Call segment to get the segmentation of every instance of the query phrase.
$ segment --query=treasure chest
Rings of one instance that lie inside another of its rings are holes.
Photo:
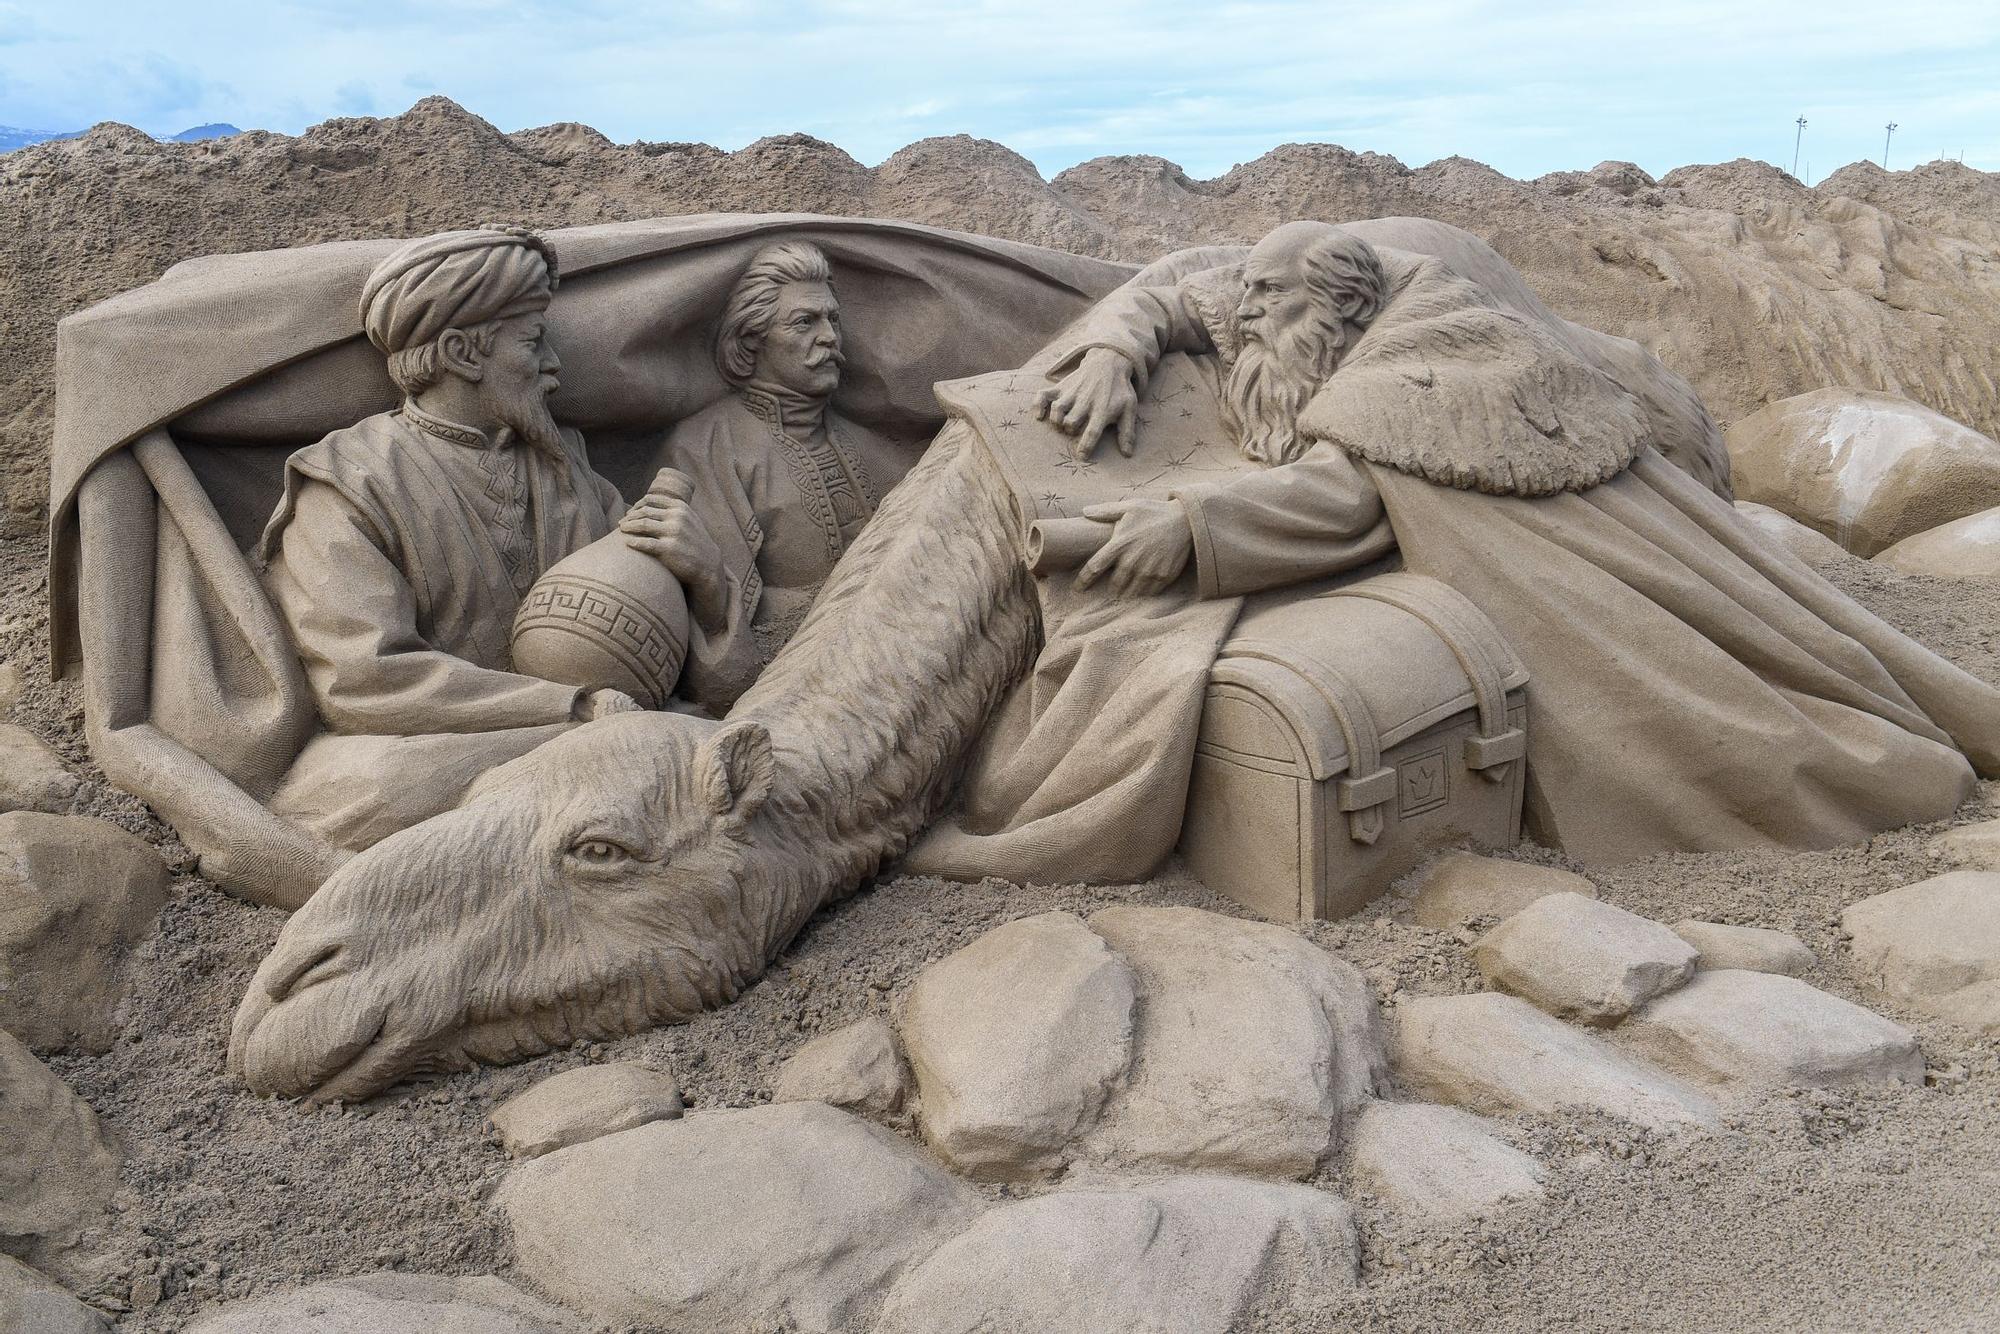
[[[1211,669],[1179,851],[1205,884],[1272,919],[1339,918],[1358,911],[1435,848],[1468,843],[1502,849],[1518,841],[1523,797],[1527,723],[1525,667],[1494,625],[1464,596],[1434,579],[1399,571],[1366,578],[1333,592],[1247,611]]]

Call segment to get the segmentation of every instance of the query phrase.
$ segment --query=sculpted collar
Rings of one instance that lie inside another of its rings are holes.
[[[401,409],[402,415],[413,425],[437,438],[459,445],[483,450],[495,443],[484,431],[447,420],[422,410],[411,400],[406,399]]]
[[[784,433],[801,439],[811,437],[823,424],[830,399],[806,396],[788,388],[760,381],[750,381],[737,386],[737,392],[746,406],[755,414]]]

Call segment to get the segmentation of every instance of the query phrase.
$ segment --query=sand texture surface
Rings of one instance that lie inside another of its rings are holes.
[[[1679,168],[1657,182],[1627,163],[1519,182],[1462,157],[1410,169],[1392,158],[1325,145],[1284,145],[1211,181],[1196,181],[1161,157],[1096,158],[1044,180],[1031,163],[1000,144],[962,136],[921,140],[869,169],[832,144],[798,134],[764,139],[734,153],[685,142],[615,145],[587,126],[566,123],[507,135],[443,98],[427,98],[399,117],[330,120],[297,137],[261,132],[196,143],[163,143],[115,123],[0,157],[0,524],[31,529],[45,504],[55,322],[63,315],[148,281],[182,258],[361,237],[416,235],[498,218],[549,227],[711,211],[796,211],[905,219],[1139,263],[1184,245],[1252,242],[1279,221],[1418,215],[1466,227],[1493,245],[1559,315],[1638,340],[1691,382],[1724,427],[1771,401],[1825,386],[1898,391],[1989,435],[2000,435],[2000,264],[2000,177],[1943,161],[1892,174],[1860,162],[1808,189],[1770,165],[1748,160]]]
[[[1242,910],[1180,874],[1125,888],[961,886],[920,878],[890,879],[818,917],[739,1003],[687,1025],[399,1089],[367,1106],[318,1109],[252,1097],[222,1073],[230,1016],[283,915],[234,900],[185,870],[186,850],[137,801],[106,787],[85,756],[74,687],[46,682],[40,542],[0,540],[0,657],[26,669],[16,719],[49,740],[86,781],[81,808],[142,835],[179,870],[158,934],[142,949],[129,1027],[105,1056],[57,1056],[49,1062],[97,1111],[129,1155],[111,1223],[95,1241],[102,1276],[82,1294],[129,1331],[176,1331],[223,1299],[382,1270],[513,1276],[510,1237],[493,1195],[511,1164],[487,1118],[497,1105],[549,1075],[586,1064],[627,1060],[673,1074],[692,1109],[751,1106],[767,1100],[780,1065],[813,1037],[895,1009],[917,971],[1005,921],[1058,908],[1083,915],[1118,902],[1194,906],[1241,916]],[[1983,1329],[2000,1297],[2000,1048],[1863,984],[1837,929],[1846,905],[1944,870],[1927,846],[1942,826],[1917,826],[1832,852],[1673,855],[1592,875],[1604,900],[1665,923],[1691,918],[1773,928],[1797,936],[1822,960],[1805,980],[1908,1026],[1923,1044],[1927,1085],[1796,1091],[1734,1104],[1721,1135],[1658,1136],[1594,1117],[1497,1117],[1504,1135],[1547,1165],[1546,1200],[1473,1221],[1422,1223],[1366,1195],[1331,1163],[1317,1180],[1357,1206],[1364,1282],[1315,1324],[1279,1317],[1268,1329],[1688,1330]],[[1407,896],[1390,896],[1353,920],[1307,927],[1308,936],[1359,966],[1382,1001],[1480,989],[1471,929],[1418,926]],[[2000,586],[1908,576],[1844,556],[1828,572],[1877,611],[1986,679],[2000,683]],[[1954,824],[2000,816],[2000,784],[1987,783]],[[1563,866],[1555,855],[1524,848],[1518,856]],[[157,1277],[165,1300],[145,1306]]]
[[[1099,159],[1047,180],[1002,146],[963,138],[916,143],[873,170],[803,135],[762,141],[734,154],[686,143],[617,146],[575,124],[506,135],[438,98],[394,119],[332,121],[296,138],[263,133],[171,146],[114,125],[0,158],[0,633],[0,660],[24,681],[12,718],[51,744],[83,784],[76,804],[155,845],[176,873],[158,931],[141,949],[125,1028],[107,1053],[49,1058],[124,1148],[125,1177],[79,1293],[124,1331],[174,1332],[234,1298],[380,1270],[519,1278],[496,1189],[511,1165],[489,1113],[548,1075],[588,1064],[630,1061],[673,1075],[692,1110],[764,1103],[781,1064],[813,1037],[895,1010],[920,968],[1017,916],[1136,903],[1244,912],[1177,872],[1142,885],[1090,889],[889,879],[819,916],[740,1002],[686,1025],[404,1088],[364,1106],[315,1109],[252,1097],[222,1072],[230,1016],[284,916],[228,897],[198,877],[174,833],[89,764],[77,688],[48,681],[42,522],[55,320],[199,254],[438,229],[498,217],[552,225],[709,210],[801,210],[907,218],[1138,261],[1185,243],[1252,240],[1282,218],[1424,214],[1471,228],[1494,244],[1562,315],[1637,338],[1690,379],[1725,424],[1774,399],[1827,385],[1898,390],[1989,434],[2000,429],[2000,179],[1943,162],[1891,175],[1857,164],[1809,190],[1761,163],[1682,168],[1659,183],[1619,165],[1521,183],[1456,158],[1418,169],[1329,146],[1288,146],[1205,183],[1156,158]],[[1544,1163],[1546,1200],[1471,1221],[1421,1223],[1364,1192],[1335,1161],[1314,1182],[1355,1205],[1363,1282],[1311,1323],[1275,1314],[1269,1330],[1990,1330],[2000,1309],[2000,1048],[1865,985],[1837,929],[1845,906],[1942,871],[1932,824],[1826,852],[1667,856],[1591,876],[1603,901],[1667,924],[1694,918],[1790,932],[1819,958],[1804,980],[1913,1029],[1926,1058],[1926,1084],[1786,1092],[1731,1103],[1719,1135],[1661,1135],[1583,1116],[1495,1118],[1503,1138]],[[2000,584],[1928,578],[1837,555],[1824,572],[1877,613],[1986,680],[2000,682]],[[1478,990],[1474,928],[1419,926],[1406,895],[1390,895],[1356,918],[1303,931],[1362,970],[1380,1001]],[[2000,784],[1987,783],[1952,824],[2000,816]],[[1523,848],[1519,857],[1580,871],[1553,854]]]

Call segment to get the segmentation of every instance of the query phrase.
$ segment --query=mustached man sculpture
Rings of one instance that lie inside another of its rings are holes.
[[[732,998],[818,909],[906,851],[966,778],[964,808],[911,858],[935,869],[1027,879],[1081,865],[1093,879],[1144,874],[1174,842],[1206,670],[1243,597],[1388,556],[1464,591],[1515,641],[1534,674],[1531,817],[1544,838],[1613,858],[1669,848],[1821,844],[1949,811],[2000,758],[2000,696],[1889,629],[1759,536],[1673,462],[1714,469],[1716,432],[1684,384],[1630,343],[1584,331],[1549,314],[1498,256],[1463,232],[1413,220],[1282,227],[1253,250],[1177,256],[1122,289],[1021,371],[941,387],[955,417],[845,553],[796,635],[722,723],[660,713],[618,714],[582,726],[489,774],[457,809],[376,845],[339,870],[289,924],[237,1014],[230,1063],[258,1091],[356,1099],[408,1077],[682,1019]],[[1089,511],[1104,528],[1088,573],[1029,577],[1026,517],[1065,513],[1066,495],[1090,485],[1089,439],[1123,424],[1135,467],[1116,508]],[[1177,438],[1202,424],[1202,383],[1228,440]],[[1186,400],[1162,398],[1169,358],[1188,374]]]
[[[630,511],[613,485],[591,469],[579,432],[559,427],[547,406],[562,365],[547,336],[548,308],[558,279],[552,250],[522,229],[490,227],[423,238],[393,252],[370,275],[360,297],[365,332],[386,361],[404,402],[293,454],[286,469],[284,495],[262,538],[264,582],[300,654],[324,730],[305,749],[270,804],[277,814],[350,852],[456,805],[472,778],[553,738],[574,723],[639,707],[618,690],[559,684],[515,671],[509,633],[523,598],[550,566],[612,532],[668,567],[694,611],[685,677],[695,689],[735,693],[710,681],[748,679],[753,650],[736,580],[690,502],[688,480],[664,470]]]

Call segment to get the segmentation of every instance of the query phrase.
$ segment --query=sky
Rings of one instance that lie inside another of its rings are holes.
[[[0,125],[60,132],[114,119],[162,136],[208,121],[294,133],[331,116],[393,115],[438,92],[508,131],[560,121],[583,121],[615,140],[700,141],[735,150],[764,135],[803,132],[834,142],[871,167],[918,137],[962,133],[1000,141],[1031,159],[1046,176],[1096,155],[1146,153],[1169,158],[1197,178],[1216,176],[1287,141],[1331,142],[1420,164],[1457,153],[1521,178],[1629,159],[1656,175],[1681,164],[1755,156],[1791,170],[1798,116],[1808,119],[1797,171],[1813,180],[1850,161],[1882,157],[1885,124],[1896,121],[1892,169],[1944,156],[2000,171],[2000,0],[1658,0],[1649,4],[1417,0],[1359,5],[1342,0],[933,2],[704,0],[652,5],[618,0],[315,0],[250,3],[0,0]]]

